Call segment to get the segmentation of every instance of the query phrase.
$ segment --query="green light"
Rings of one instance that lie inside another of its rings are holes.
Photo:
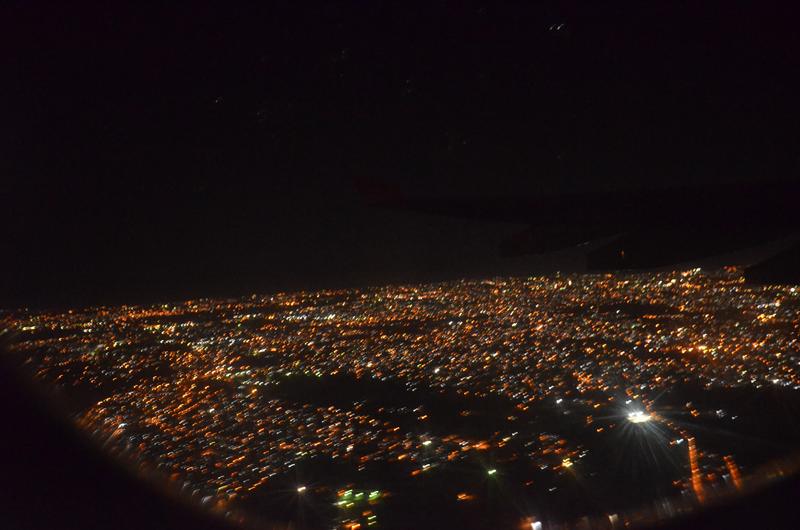
[[[497,473],[497,470],[495,469],[490,469],[487,471],[488,475],[493,475]]]
[[[355,499],[359,499],[363,498],[364,494],[363,492],[360,492],[355,495]]]
[[[370,492],[369,497],[371,499],[373,499],[379,496],[380,495],[380,491],[377,490],[375,491]]]

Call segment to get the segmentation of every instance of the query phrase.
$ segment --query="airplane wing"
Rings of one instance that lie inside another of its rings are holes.
[[[725,186],[571,194],[531,197],[437,197],[423,197],[383,190],[381,194],[367,196],[373,206],[455,217],[524,224],[528,226],[502,242],[498,251],[505,256],[539,254],[585,244],[587,268],[593,270],[647,269],[691,262],[756,246],[790,236],[800,231],[800,217],[794,214],[800,195],[800,184],[788,180]],[[600,246],[586,244],[603,240]]]

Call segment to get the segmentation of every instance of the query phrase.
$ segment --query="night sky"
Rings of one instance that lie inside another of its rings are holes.
[[[74,305],[168,300],[176,298],[441,279],[479,274],[543,272],[577,266],[570,252],[509,262],[497,256],[497,242],[518,227],[371,207],[374,193],[433,198],[538,196],[551,194],[798,178],[800,129],[797,74],[800,37],[790,3],[779,9],[767,2],[518,2],[506,6],[457,2],[391,3],[361,2],[298,6],[269,2],[247,7],[227,3],[187,2],[178,7],[18,1],[2,9],[3,125],[0,129],[4,240],[0,307]]]

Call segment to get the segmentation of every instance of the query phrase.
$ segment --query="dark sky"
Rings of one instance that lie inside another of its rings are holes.
[[[134,3],[82,4],[18,1],[2,9],[3,111],[0,165],[6,247],[0,305],[77,305],[102,302],[167,300],[171,298],[447,278],[455,275],[537,271],[570,267],[571,256],[497,264],[496,244],[512,227],[370,208],[364,189],[427,197],[500,197],[796,178],[800,167],[797,72],[800,37],[790,5],[778,8],[767,2],[519,2],[503,5],[456,2],[390,3],[364,2],[305,5],[260,2],[245,6],[197,1],[167,8]]]

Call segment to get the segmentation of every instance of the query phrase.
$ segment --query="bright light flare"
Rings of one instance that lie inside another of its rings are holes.
[[[644,423],[650,421],[652,418],[650,414],[642,411],[632,411],[627,415],[628,420],[632,423]]]
[[[302,493],[306,491],[306,486],[301,486],[297,487],[297,493]]]

